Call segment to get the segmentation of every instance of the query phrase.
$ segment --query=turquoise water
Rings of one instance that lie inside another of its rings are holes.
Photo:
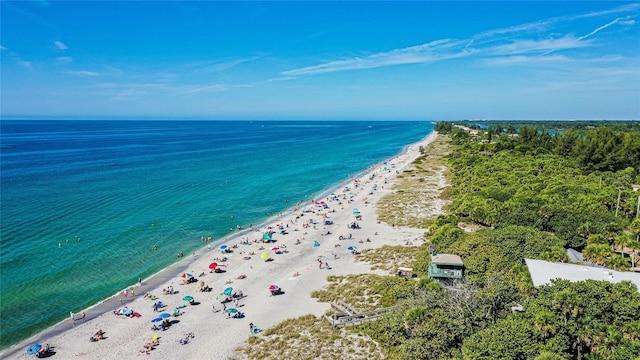
[[[188,254],[204,245],[202,235],[220,239],[238,225],[256,224],[345,180],[372,165],[398,153],[408,144],[418,141],[434,129],[430,122],[319,122],[125,121],[2,121],[1,126],[1,246],[0,250],[1,324],[0,348],[4,349],[66,318],[70,311],[79,312],[175,262],[179,251]]]

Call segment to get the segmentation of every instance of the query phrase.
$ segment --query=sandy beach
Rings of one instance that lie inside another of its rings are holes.
[[[389,192],[398,174],[420,155],[419,148],[435,140],[437,134],[433,131],[428,137],[407,147],[405,152],[371,168],[340,186],[325,196],[300,205],[265,223],[229,237],[225,242],[211,243],[193,254],[186,254],[182,260],[127,291],[127,298],[121,293],[85,311],[74,316],[75,320],[69,319],[5,351],[0,357],[4,359],[24,358],[27,347],[32,343],[50,344],[52,359],[124,359],[148,356],[171,359],[224,359],[233,355],[235,348],[243,344],[249,336],[261,336],[250,332],[251,323],[262,329],[266,329],[286,319],[308,314],[321,315],[330,307],[310,297],[310,293],[325,286],[327,276],[372,272],[368,264],[356,261],[348,247],[355,246],[360,250],[388,245],[400,245],[409,240],[417,246],[424,230],[401,227],[377,222],[376,217],[376,202]],[[226,297],[220,294],[230,286],[233,293],[243,293],[235,305],[233,301],[226,303],[226,307],[235,307],[244,317],[230,319],[221,302]],[[173,323],[165,331],[152,329],[152,321],[163,312],[171,315],[167,320]],[[264,244],[261,240],[267,226],[274,230],[273,242]],[[133,317],[113,314],[125,306],[141,316]],[[273,297],[268,289],[270,285],[278,285],[284,292]],[[141,352],[145,344],[151,343],[156,334],[159,341],[145,354]],[[198,280],[183,285],[183,273],[191,274]],[[104,339],[89,341],[98,330],[104,331]],[[159,300],[165,306],[155,313],[152,306]],[[212,289],[209,293],[198,291],[202,282]],[[214,261],[223,272],[212,272],[209,267]],[[224,244],[232,251],[224,254],[219,247]],[[172,286],[175,294],[164,294],[163,290]],[[261,256],[265,251],[273,261],[264,261]],[[186,296],[193,296],[193,305],[182,299]],[[361,228],[350,228],[354,220]],[[181,315],[172,316],[177,307]],[[144,294],[155,295],[154,301]],[[180,339],[189,340],[182,345]]]

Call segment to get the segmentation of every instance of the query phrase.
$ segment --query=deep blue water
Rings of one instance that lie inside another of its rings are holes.
[[[220,239],[238,224],[257,224],[301,201],[308,200],[374,164],[399,153],[403,147],[428,135],[434,127],[428,122],[360,122],[158,121],[2,121],[1,126],[1,172],[0,283],[2,291],[0,348],[5,348],[66,318],[71,310],[77,313],[175,262],[177,252],[189,253],[203,246],[202,235]],[[159,246],[157,251],[150,250],[153,245]]]

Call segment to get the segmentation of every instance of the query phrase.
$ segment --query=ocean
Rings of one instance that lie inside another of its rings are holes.
[[[1,121],[0,126],[0,208],[1,212],[0,245],[0,348],[5,349],[67,318],[70,311],[78,313],[176,262],[178,251],[187,255],[209,244],[201,240],[203,236],[220,241],[238,226],[256,225],[300,202],[307,202],[372,166],[401,152],[406,145],[420,140],[434,130],[431,122],[379,121],[53,121]]]

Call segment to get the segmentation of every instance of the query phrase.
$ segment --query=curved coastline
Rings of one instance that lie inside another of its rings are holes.
[[[259,232],[261,228],[291,215],[300,208],[301,204],[296,204],[279,213],[268,218],[251,228],[243,229],[232,234],[214,240],[195,251],[195,255],[186,255],[181,259],[155,273],[143,280],[142,289],[136,284],[128,285],[111,296],[83,310],[87,315],[86,322],[89,323],[123,305],[135,301],[133,297],[124,301],[121,297],[122,292],[126,289],[134,288],[139,295],[151,289],[157,289],[162,284],[177,277],[180,273],[185,272],[209,252],[208,245],[214,250],[224,244],[230,243],[250,233]],[[354,179],[362,177],[387,163],[393,163],[403,157],[410,156],[411,149],[420,145],[429,143],[437,137],[437,133],[433,130],[419,141],[405,145],[402,151],[393,156],[383,160],[366,168],[354,175],[326,189],[311,195],[311,199],[323,198],[351,183]],[[72,329],[75,324],[71,326],[69,318],[67,318],[34,335],[7,348],[0,353],[0,358],[7,358],[21,354],[23,349],[32,343],[46,343],[48,339],[58,336]],[[399,171],[410,165],[410,161],[406,161],[394,169]]]

